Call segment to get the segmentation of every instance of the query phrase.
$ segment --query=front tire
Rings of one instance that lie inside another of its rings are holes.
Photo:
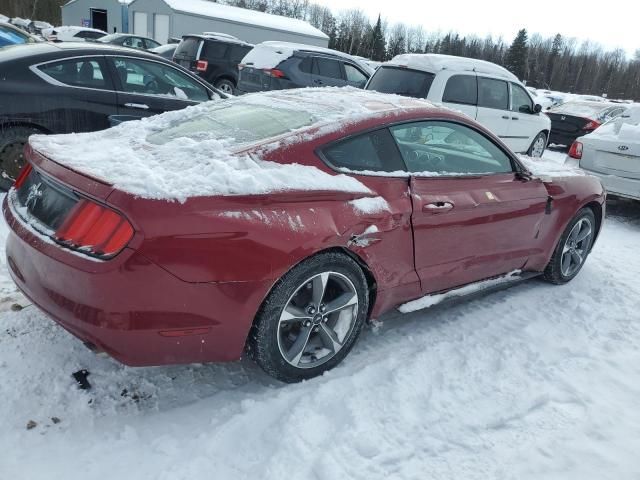
[[[527,150],[527,155],[536,158],[542,157],[546,148],[547,138],[546,134],[544,132],[540,132],[534,139],[528,151]]]
[[[39,130],[33,127],[15,126],[11,126],[0,129],[0,190],[6,191],[12,186],[25,163],[24,155],[23,151],[30,135],[41,133]]]
[[[369,306],[368,285],[362,269],[351,257],[337,252],[327,252],[312,257],[295,266],[278,281],[266,299],[258,313],[248,340],[247,347],[251,358],[270,375],[284,382],[292,383],[318,376],[340,363],[352,348],[366,320]]]
[[[552,257],[544,272],[544,276],[545,280],[557,285],[566,283],[573,279],[579,272],[582,268],[591,249],[595,237],[596,227],[595,217],[591,209],[587,208],[583,208],[575,216],[565,229],[557,244]]]

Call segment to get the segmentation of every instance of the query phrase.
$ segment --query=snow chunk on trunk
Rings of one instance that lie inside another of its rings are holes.
[[[362,213],[367,214],[371,214],[378,213],[384,211],[390,211],[389,205],[385,199],[381,197],[377,196],[378,197],[368,197],[356,199],[348,202],[354,209]]]

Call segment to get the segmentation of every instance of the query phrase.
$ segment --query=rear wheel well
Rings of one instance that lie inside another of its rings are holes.
[[[50,134],[51,132],[47,129],[39,125],[33,123],[20,121],[9,121],[4,123],[0,124],[0,134],[4,132],[5,130],[16,127],[32,128],[38,130],[44,134]]]
[[[589,208],[593,212],[596,222],[596,236],[599,234],[601,227],[603,219],[603,209],[601,205],[596,201],[592,201],[584,206],[583,208]],[[593,247],[593,241],[591,247]]]
[[[237,84],[237,80],[226,74],[222,74],[214,79],[211,83],[215,84],[222,80],[226,80],[231,82],[236,88]]]

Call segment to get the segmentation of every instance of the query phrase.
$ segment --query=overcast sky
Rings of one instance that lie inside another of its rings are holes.
[[[531,1],[509,0],[313,0],[317,3],[328,6],[336,13],[342,9],[361,8],[375,21],[379,12],[391,23],[401,22],[411,25],[421,24],[428,31],[439,30],[443,32],[454,31],[463,34],[476,34],[482,37],[490,33],[495,37],[502,35],[509,44],[520,28],[526,28],[529,33],[539,33],[546,37],[560,33],[565,36],[599,43],[607,49],[624,48],[631,56],[640,46],[640,0],[612,0],[606,1],[580,0]]]

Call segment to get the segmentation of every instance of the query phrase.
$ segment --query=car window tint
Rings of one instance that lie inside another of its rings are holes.
[[[481,77],[478,77],[478,106],[483,107],[496,109],[509,110],[509,95],[507,82],[499,80]]]
[[[350,82],[358,83],[363,85],[367,82],[367,77],[360,70],[354,66],[350,64],[344,63],[344,67],[347,79]]]
[[[329,146],[323,150],[324,156],[333,167],[353,171],[364,171],[387,172],[405,171],[405,167],[396,146],[387,129],[382,129],[344,140]]]
[[[391,67],[380,67],[372,77],[366,88],[368,90],[373,90],[384,93],[390,93],[418,98],[426,98],[428,94],[435,76],[433,73],[401,68]]]
[[[230,47],[229,59],[232,63],[237,64],[241,61],[251,48],[245,46],[239,45],[234,45]]]
[[[312,71],[312,57],[307,57],[303,59],[302,59],[299,65],[299,70],[304,73],[310,74]]]
[[[340,67],[340,63],[336,60],[316,57],[314,63],[313,69],[313,73],[320,76],[339,79],[342,79],[342,71]]]
[[[200,84],[185,74],[172,67],[156,62],[147,61],[139,59],[117,58],[114,62],[123,91],[131,93],[150,94],[172,97],[184,100],[203,101],[209,100],[207,90]]]
[[[228,46],[227,44],[215,41],[205,41],[204,44],[203,50],[201,54],[201,58],[214,58],[212,59],[220,58],[224,58],[226,54]]]
[[[520,86],[516,84],[512,83],[511,88],[512,95],[511,110],[515,112],[532,113],[533,111],[533,104],[529,96],[524,89]]]
[[[54,79],[66,85],[91,88],[108,88],[108,84],[105,73],[104,65],[102,60],[88,58],[86,59],[76,59],[50,63],[37,67],[41,72]]]
[[[443,95],[442,101],[444,102],[471,105],[477,105],[477,80],[475,75],[454,75],[448,79]]]
[[[457,123],[434,121],[428,121],[400,125],[391,128],[391,133],[396,140],[409,172],[431,176],[448,176],[504,173],[513,171],[511,161],[507,154],[484,135],[468,127]]]
[[[159,47],[162,45],[161,44],[151,39],[147,39],[144,39],[145,47],[146,49],[150,49]]]
[[[124,40],[123,45],[134,48],[143,49],[145,48],[143,39],[138,37],[128,37]]]
[[[91,39],[95,39],[102,38],[105,34],[100,32],[86,31],[81,31],[73,35],[75,36],[73,37],[87,39],[85,38]]]

